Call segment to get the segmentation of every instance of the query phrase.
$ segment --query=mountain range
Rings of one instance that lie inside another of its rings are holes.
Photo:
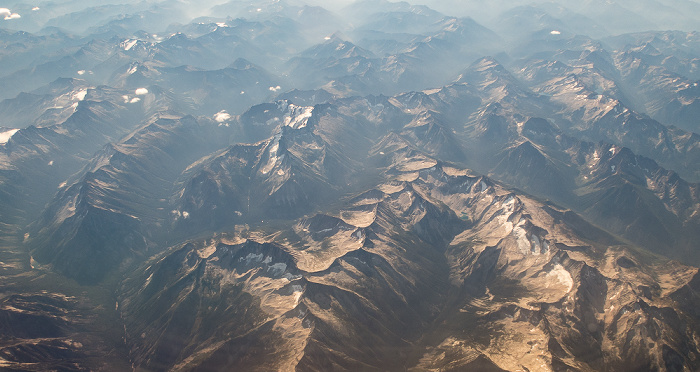
[[[293,0],[208,2],[106,0],[90,4],[65,0],[0,9],[0,85],[0,369],[26,371],[142,370],[421,371],[690,371],[700,369],[700,275],[700,67],[697,1],[496,2],[481,7],[473,1],[432,0],[425,5],[375,0],[326,5]]]

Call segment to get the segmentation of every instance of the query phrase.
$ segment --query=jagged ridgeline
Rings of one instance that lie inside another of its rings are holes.
[[[27,371],[270,371],[700,371],[700,120],[700,4],[695,1],[493,2],[434,0],[425,5],[375,0],[307,4],[296,0],[208,2],[132,2],[104,0],[88,4],[59,2],[0,9],[0,265],[0,369]]]

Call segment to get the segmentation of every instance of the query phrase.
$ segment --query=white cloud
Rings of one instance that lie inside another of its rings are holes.
[[[40,7],[36,6],[32,8],[32,11],[36,11],[40,10]]]
[[[218,123],[222,123],[228,121],[231,117],[231,115],[224,110],[222,110],[214,115],[214,120],[218,122]]]
[[[84,70],[80,70],[76,72],[78,73],[76,74],[81,75],[83,75],[87,72]]]
[[[555,35],[560,35],[561,33],[560,31],[556,30],[552,30],[550,33],[550,34]]]
[[[145,88],[139,88],[135,90],[135,94],[138,95],[144,95],[148,93],[148,90]]]
[[[131,98],[130,103],[136,103],[140,101],[141,99],[137,97],[136,97],[132,99]]]
[[[281,88],[279,85],[275,87],[269,87],[269,90],[273,92],[276,92],[282,89]]]
[[[16,19],[21,18],[21,17],[22,16],[17,13],[13,13],[10,9],[6,8],[0,8],[0,17],[2,17],[6,20]]]

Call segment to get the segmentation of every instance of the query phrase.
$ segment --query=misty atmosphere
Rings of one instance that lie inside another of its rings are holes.
[[[700,0],[425,1],[351,0],[190,1],[42,0],[0,3],[0,371],[700,371]]]

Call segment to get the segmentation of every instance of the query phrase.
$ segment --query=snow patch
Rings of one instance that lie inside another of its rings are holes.
[[[78,92],[73,95],[73,98],[78,100],[79,101],[83,101],[85,98],[88,92],[87,88]]]
[[[250,253],[245,257],[241,257],[239,258],[239,262],[241,262],[245,261],[245,265],[249,265],[252,263],[258,263],[262,261],[263,259],[263,255],[262,253],[258,254]]]
[[[537,236],[533,234],[531,237],[531,243],[532,245],[531,250],[533,254],[538,255],[542,253],[543,252],[540,240]]]
[[[279,147],[279,142],[281,138],[281,134],[277,134],[273,139],[269,151],[270,156],[268,162],[261,170],[261,174],[267,174],[273,169],[276,164],[278,159],[277,154]]]
[[[4,144],[8,142],[11,137],[17,132],[20,130],[18,129],[12,129],[4,132],[0,132],[0,144]]]
[[[121,43],[121,45],[125,51],[127,51],[131,49],[137,42],[139,40],[133,39],[128,39]]]
[[[127,72],[128,75],[131,75],[138,71],[138,65],[134,64],[136,65],[131,66]]]
[[[307,124],[309,119],[312,115],[314,107],[302,107],[294,105],[290,105],[289,108],[291,112],[289,116],[285,117],[284,125],[297,129],[304,128]]]
[[[560,283],[567,287],[567,294],[573,289],[574,284],[573,279],[570,273],[560,264],[556,264],[552,270],[546,275],[549,277],[553,277],[557,279]]]
[[[284,263],[275,263],[275,264],[268,266],[267,270],[269,273],[270,271],[272,276],[281,276],[285,271],[287,267],[288,266]]]
[[[296,280],[302,278],[302,276],[300,275],[293,275],[290,273],[286,273],[281,277],[289,281]]]
[[[135,94],[138,95],[144,95],[149,93],[147,92],[149,92],[147,88],[139,88],[135,90]]]
[[[527,237],[527,231],[522,227],[523,221],[514,228],[512,232],[516,240],[517,245],[522,254],[526,255],[531,252],[531,246],[530,241]]]
[[[500,203],[502,213],[496,217],[497,223],[505,228],[507,234],[512,232],[514,227],[512,222],[508,221],[515,208],[515,198],[510,194],[504,203]]]
[[[222,110],[220,111],[214,115],[214,120],[219,123],[222,123],[228,121],[231,117],[231,116],[226,110]]]
[[[295,299],[295,308],[299,303],[300,299],[303,294],[303,287],[300,285],[295,285],[297,284],[293,285],[292,284],[292,288]]]
[[[448,27],[445,28],[445,31],[452,32],[454,32],[458,30],[459,28],[455,23],[451,23]]]

